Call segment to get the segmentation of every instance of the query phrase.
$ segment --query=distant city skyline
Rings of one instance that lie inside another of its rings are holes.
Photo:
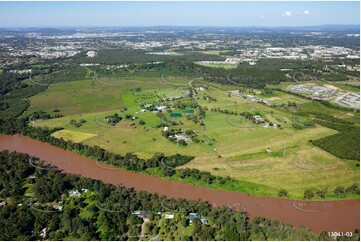
[[[360,5],[359,1],[345,2],[307,2],[259,2],[254,2],[0,2],[0,28],[13,27],[127,27],[160,26],[205,26],[240,27],[261,26],[265,27],[292,26],[339,25],[360,25]]]

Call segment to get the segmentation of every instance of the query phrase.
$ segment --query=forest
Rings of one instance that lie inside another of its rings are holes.
[[[343,130],[339,133],[316,140],[312,141],[313,144],[340,158],[345,159],[356,160],[360,161],[360,128],[356,127],[353,127]]]
[[[83,52],[76,56],[73,61],[75,63],[100,63],[108,65],[133,64],[144,64],[154,62],[160,62],[178,60],[187,60],[191,61],[206,60],[212,61],[225,60],[225,58],[220,56],[210,55],[194,52],[186,52],[181,55],[174,56],[170,55],[164,55],[148,54],[144,51],[140,50],[120,49],[104,49],[99,51],[97,55],[93,58],[86,57],[86,52]]]
[[[322,113],[309,112],[305,113],[302,113],[302,115],[312,115],[316,117],[315,122],[323,126],[339,131],[339,133],[319,139],[315,140],[311,140],[311,143],[342,159],[360,160],[360,128],[347,121]]]

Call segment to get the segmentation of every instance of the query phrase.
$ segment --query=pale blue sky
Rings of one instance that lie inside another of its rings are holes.
[[[339,2],[0,2],[0,27],[56,27],[87,26],[91,27],[104,26],[155,26],[159,25],[176,26],[304,26],[330,24],[360,24],[360,2]]]

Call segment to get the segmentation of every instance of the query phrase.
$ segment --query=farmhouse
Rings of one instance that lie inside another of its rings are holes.
[[[174,136],[177,141],[184,140],[185,142],[189,142],[191,140],[184,134],[175,134],[175,136]]]
[[[75,190],[70,190],[68,191],[68,195],[74,197],[80,197],[82,193],[88,191],[87,189],[83,189],[77,190],[73,189]]]
[[[69,196],[74,197],[80,197],[81,196],[81,192],[80,194],[79,190],[69,190],[68,193]]]
[[[160,112],[164,112],[162,111],[166,110],[167,106],[155,106],[155,109],[159,111]]]
[[[48,228],[45,228],[41,230],[40,235],[43,239],[44,238],[46,237],[47,229]]]
[[[254,102],[260,102],[263,100],[261,98],[251,95],[245,95],[244,97],[248,100]]]
[[[201,222],[204,224],[208,224],[208,219],[204,218],[200,220],[202,221]]]
[[[190,224],[194,223],[193,222],[193,219],[197,219],[199,220],[204,224],[208,224],[208,219],[204,218],[201,218],[201,215],[197,213],[191,213],[189,214],[190,218],[189,216],[190,220]]]
[[[148,218],[149,213],[146,211],[133,211],[131,214],[138,216],[140,218],[144,219]]]
[[[201,220],[201,215],[200,215],[197,213],[190,213],[189,215],[190,223],[194,222],[193,221],[193,219],[197,219]]]
[[[262,116],[257,115],[255,116],[253,116],[252,119],[255,123],[263,123],[266,121],[262,118],[260,117]]]
[[[173,219],[175,215],[173,214],[165,214],[164,218],[165,217],[167,219]]]

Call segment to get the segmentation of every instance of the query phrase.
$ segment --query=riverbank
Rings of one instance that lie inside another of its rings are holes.
[[[136,173],[119,168],[113,167],[59,148],[21,135],[0,135],[0,150],[4,150],[15,151],[28,154],[39,158],[57,167],[65,173],[78,174],[85,177],[101,180],[106,183],[115,184],[121,184],[126,187],[133,188],[138,191],[146,191],[166,196],[170,198],[182,198],[192,200],[200,199],[206,201],[215,206],[227,206],[231,209],[237,210],[246,209],[251,218],[258,216],[274,219],[297,226],[305,225],[316,232],[320,232],[324,230],[331,231],[340,231],[349,232],[359,228],[360,224],[360,212],[359,199],[352,200],[332,201],[300,201],[277,198],[270,198],[251,196],[239,193],[219,190],[213,190],[193,185],[170,180],[169,181],[149,175]]]

